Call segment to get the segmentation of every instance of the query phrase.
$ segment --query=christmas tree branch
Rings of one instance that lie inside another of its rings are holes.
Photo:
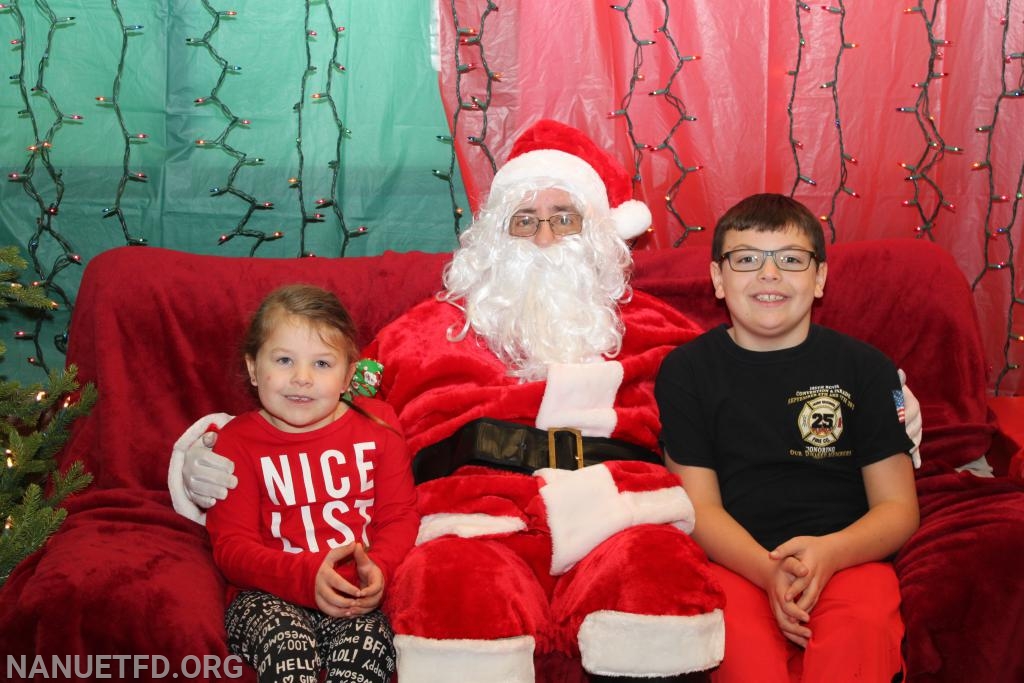
[[[79,391],[76,367],[70,366],[65,371],[50,371],[46,388],[39,384],[23,387],[18,382],[0,380],[0,458],[0,586],[18,563],[45,543],[65,519],[67,512],[58,506],[70,495],[85,488],[92,480],[80,462],[71,463],[63,473],[58,470],[55,458],[67,440],[72,422],[90,411],[96,399],[95,386],[88,384]],[[28,265],[13,247],[0,248],[0,309],[12,306],[40,311],[52,310],[56,306],[37,285],[21,285],[17,275]],[[7,351],[0,341],[0,358]]]

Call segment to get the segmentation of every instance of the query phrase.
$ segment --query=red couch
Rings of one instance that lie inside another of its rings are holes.
[[[88,263],[74,313],[68,359],[79,366],[82,379],[97,383],[100,399],[92,413],[78,423],[62,457],[82,460],[96,482],[68,502],[69,516],[54,538],[17,568],[0,593],[0,641],[3,652],[31,665],[39,654],[50,672],[53,655],[64,661],[72,655],[130,655],[166,658],[170,672],[193,670],[205,655],[225,656],[222,579],[213,565],[205,529],[173,513],[166,487],[168,457],[175,438],[198,416],[221,410],[236,413],[252,406],[235,345],[249,312],[268,289],[288,281],[307,281],[335,289],[352,312],[364,343],[383,325],[438,288],[446,255],[414,253],[355,258],[288,260],[199,256],[148,247],[124,247],[101,254]],[[816,308],[815,319],[881,347],[906,372],[923,408],[925,431],[918,481],[923,517],[921,527],[895,560],[903,588],[909,681],[1024,681],[1024,580],[1024,483],[1010,476],[983,479],[952,470],[987,453],[1000,475],[1006,472],[1012,455],[1020,452],[1024,397],[999,401],[1003,433],[987,407],[986,370],[971,293],[949,254],[925,241],[900,240],[838,245],[830,250],[830,275],[825,298]],[[662,297],[708,327],[726,318],[724,308],[711,296],[705,248],[637,252],[634,286]],[[540,663],[538,680],[581,680],[577,663],[551,660]],[[140,680],[157,680],[150,668],[137,673]],[[7,661],[2,663],[6,675],[20,678]],[[116,679],[120,660],[106,660]]]

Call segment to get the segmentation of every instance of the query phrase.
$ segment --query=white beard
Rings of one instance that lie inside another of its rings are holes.
[[[617,303],[630,293],[626,282],[629,260],[628,250],[617,238],[586,240],[581,236],[565,237],[546,247],[537,247],[530,239],[512,238],[503,235],[496,240],[465,240],[445,273],[446,292],[440,297],[451,302],[461,299],[469,325],[508,368],[509,374],[527,381],[546,378],[548,363],[583,363],[617,355],[620,349],[623,331]]]

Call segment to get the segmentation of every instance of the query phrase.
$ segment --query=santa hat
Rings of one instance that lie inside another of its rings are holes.
[[[508,160],[496,173],[492,183],[491,194],[501,192],[525,181],[553,179],[563,182],[582,197],[592,209],[600,215],[608,215],[614,223],[617,234],[625,240],[638,236],[651,225],[651,213],[646,204],[632,198],[632,180],[623,165],[598,146],[583,131],[552,120],[541,120],[524,132],[514,144]]]

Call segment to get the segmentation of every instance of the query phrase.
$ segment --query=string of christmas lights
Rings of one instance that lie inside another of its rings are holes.
[[[942,208],[955,212],[955,205],[948,201],[933,172],[941,161],[946,153],[961,153],[963,148],[953,145],[947,145],[939,131],[934,117],[931,112],[930,86],[936,81],[944,78],[949,74],[937,70],[936,63],[944,58],[944,48],[952,44],[949,40],[937,36],[934,31],[934,22],[941,0],[934,0],[930,13],[924,6],[923,0],[919,0],[917,5],[903,10],[904,14],[920,16],[926,30],[929,53],[926,77],[912,86],[919,90],[914,106],[898,106],[897,111],[914,115],[925,143],[922,153],[914,163],[899,162],[900,166],[909,171],[906,180],[912,183],[914,190],[912,198],[904,201],[902,206],[914,208],[919,215],[920,223],[915,229],[918,238],[926,237],[934,241],[933,231]],[[923,186],[927,186],[934,198],[930,200],[923,195]]]
[[[793,108],[797,95],[797,86],[803,62],[804,50],[806,46],[806,40],[804,36],[802,11],[809,12],[810,8],[807,4],[798,0],[794,5],[798,42],[797,40],[796,65],[788,73],[792,78],[790,94],[787,103],[787,108],[789,143],[794,162],[795,173],[796,177],[789,196],[794,196],[800,182],[805,182],[811,185],[816,185],[816,181],[805,175],[802,170],[799,151],[804,146],[795,138],[795,125],[796,121]]]
[[[1024,45],[1013,50],[1008,46],[1009,40],[1010,18],[1013,14],[1013,0],[1006,0],[1003,16],[1000,20],[1002,26],[1000,92],[995,101],[989,122],[975,129],[986,137],[985,158],[972,164],[974,170],[986,173],[989,191],[985,215],[983,250],[984,266],[972,283],[972,289],[977,287],[985,277],[994,272],[1005,273],[1009,280],[1009,298],[1003,348],[1003,366],[998,373],[995,383],[995,394],[999,395],[1001,384],[1009,374],[1020,369],[1020,363],[1013,360],[1014,352],[1013,345],[1024,343],[1024,334],[1015,331],[1015,313],[1024,306],[1024,293],[1020,292],[1015,264],[1016,252],[1012,229],[1017,222],[1021,203],[1024,198],[1024,162],[1018,172],[1015,189],[1012,198],[998,191],[996,185],[994,151],[997,132],[1001,130],[1000,119],[1002,105],[1024,97]],[[993,229],[995,205],[1010,202],[1009,216],[1006,221]],[[1004,261],[992,256],[995,243],[1003,243]],[[1015,84],[1011,85],[1010,70],[1015,68],[1019,72]],[[1019,140],[1020,130],[1010,130],[1007,135]]]
[[[103,211],[104,218],[116,217],[123,233],[126,243],[131,246],[142,246],[147,244],[147,239],[139,237],[134,237],[130,234],[125,215],[121,207],[121,202],[125,194],[129,182],[148,182],[148,176],[144,172],[131,170],[131,152],[133,144],[143,143],[149,138],[147,133],[133,133],[129,131],[120,103],[121,86],[127,59],[129,39],[142,31],[144,27],[138,24],[127,25],[116,0],[111,0],[111,7],[118,21],[122,35],[122,41],[119,59],[114,80],[111,99],[101,96],[96,98],[98,103],[111,106],[114,110],[122,135],[123,145],[122,173],[118,185],[114,203]]]
[[[828,13],[839,17],[838,31],[839,39],[829,80],[820,84],[819,87],[830,91],[833,109],[833,123],[837,136],[839,179],[831,194],[828,212],[818,217],[828,227],[831,243],[836,242],[836,230],[834,219],[838,198],[843,192],[853,198],[860,198],[859,194],[847,184],[849,173],[849,166],[857,163],[856,158],[847,151],[840,107],[839,92],[839,73],[845,51],[857,48],[857,44],[847,41],[845,32],[846,8],[842,0],[835,5],[822,5],[821,9]],[[817,181],[802,171],[799,152],[804,146],[795,136],[795,117],[793,105],[796,100],[806,38],[804,33],[803,14],[811,12],[811,6],[801,0],[797,0],[795,7],[798,44],[795,68],[788,72],[792,79],[791,93],[787,106],[787,113],[789,120],[789,142],[797,173],[789,196],[794,196],[801,183],[816,186]]]
[[[332,45],[325,85],[322,90],[314,90],[310,84],[311,78],[319,73],[310,44],[318,39],[319,33],[314,27],[311,10],[314,3],[308,0],[304,6],[305,68],[301,79],[300,98],[293,108],[297,123],[297,167],[295,175],[288,179],[289,186],[295,190],[300,211],[299,242],[299,257],[315,256],[307,247],[308,231],[312,225],[326,222],[326,214],[322,212],[328,208],[337,220],[341,241],[339,256],[345,255],[351,239],[368,234],[368,228],[362,225],[353,229],[348,226],[341,208],[339,185],[343,141],[353,135],[341,119],[334,91],[334,77],[346,73],[346,68],[339,60],[340,44],[345,28],[336,22],[334,8],[329,0],[322,3],[331,27]],[[221,67],[220,77],[209,95],[195,99],[196,105],[215,104],[229,123],[217,139],[198,139],[196,145],[207,147],[219,147],[236,160],[225,186],[210,188],[211,195],[233,195],[245,201],[248,207],[233,231],[220,235],[219,244],[223,244],[235,237],[242,236],[253,239],[250,256],[264,243],[282,238],[285,232],[279,230],[268,233],[247,226],[255,211],[274,210],[274,203],[267,201],[260,201],[234,184],[243,166],[262,164],[263,158],[251,157],[228,144],[227,137],[237,126],[247,126],[252,122],[235,116],[218,94],[228,75],[240,72],[242,67],[229,64],[210,43],[210,39],[219,27],[222,18],[236,18],[237,11],[219,11],[203,0],[203,5],[212,16],[212,26],[201,39],[187,39],[189,44],[205,47],[214,61]],[[305,189],[306,165],[303,138],[306,108],[312,104],[328,106],[336,132],[333,159],[327,163],[330,173],[330,198],[320,198],[311,203],[316,208],[308,209]]]
[[[493,174],[498,169],[493,154],[487,143],[488,127],[488,109],[492,101],[493,83],[502,81],[502,73],[493,71],[488,64],[483,40],[486,29],[486,23],[491,14],[499,9],[497,4],[489,0],[479,18],[478,28],[462,24],[459,18],[455,0],[450,1],[452,24],[455,28],[452,56],[455,66],[455,96],[458,103],[452,116],[452,135],[439,135],[436,139],[452,146],[449,158],[449,164],[446,170],[432,169],[433,175],[447,183],[453,218],[453,227],[456,238],[460,235],[464,210],[458,204],[456,193],[456,181],[457,163],[453,137],[472,125],[472,133],[467,136],[468,143],[479,149],[487,160]],[[483,73],[483,96],[465,95],[464,91],[469,90],[470,83],[475,83],[481,79],[471,74],[479,70]],[[472,112],[480,114],[475,122],[462,123],[462,112]],[[476,61],[464,61],[463,50],[475,55]]]
[[[644,50],[655,45],[656,40],[639,37],[631,14],[633,0],[623,5],[611,5],[611,9],[621,13],[627,25],[634,48],[633,69],[630,78],[628,90],[622,98],[617,109],[608,114],[612,117],[625,117],[628,134],[632,147],[635,172],[632,178],[634,185],[642,183],[640,169],[646,152],[666,152],[670,154],[677,172],[664,195],[666,209],[682,228],[682,233],[672,245],[678,248],[691,233],[702,231],[702,226],[688,224],[675,206],[681,185],[689,176],[701,169],[701,165],[685,166],[672,138],[683,123],[698,120],[688,111],[684,102],[673,90],[676,79],[686,63],[700,59],[699,55],[682,55],[668,27],[670,12],[668,0],[662,0],[662,23],[654,29],[654,33],[661,34],[675,62],[674,67],[664,83],[647,94],[652,97],[661,97],[668,107],[675,112],[676,120],[662,139],[654,143],[646,143],[638,141],[630,111],[634,95],[645,78],[642,68],[644,63]]]
[[[238,16],[235,10],[217,10],[206,0],[201,0],[201,5],[211,17],[211,25],[200,38],[186,38],[186,44],[205,50],[209,56],[221,69],[213,88],[208,95],[194,98],[195,106],[214,106],[227,122],[224,128],[215,138],[200,138],[195,141],[196,146],[208,149],[219,149],[235,160],[224,185],[210,188],[211,196],[234,196],[245,204],[245,211],[233,230],[220,236],[218,243],[223,244],[236,237],[243,236],[254,240],[249,253],[251,257],[262,243],[279,239],[284,234],[279,231],[268,233],[248,227],[248,223],[256,211],[273,209],[272,202],[260,202],[252,195],[235,184],[243,167],[263,164],[263,158],[253,157],[237,148],[228,139],[239,126],[248,126],[250,121],[237,116],[219,95],[228,75],[238,75],[242,70],[242,66],[232,64],[220,54],[211,41],[219,29],[223,20],[233,20]]]
[[[0,4],[0,11],[9,14],[18,26],[18,37],[9,42],[19,53],[19,71],[8,78],[17,85],[23,106],[18,115],[29,120],[33,141],[27,148],[29,156],[21,170],[7,173],[8,182],[19,183],[38,209],[32,234],[28,242],[28,250],[33,270],[40,278],[32,284],[39,285],[50,299],[54,310],[63,305],[70,312],[72,300],[56,279],[68,266],[81,266],[81,258],[70,242],[55,225],[65,190],[62,172],[52,164],[51,153],[54,142],[65,123],[75,123],[82,120],[81,114],[66,114],[46,85],[49,63],[58,29],[73,26],[75,17],[57,15],[46,0],[35,0],[35,7],[44,16],[47,23],[46,37],[39,60],[35,67],[34,83],[28,87],[29,68],[26,50],[28,40],[25,19],[18,2]],[[35,354],[27,358],[28,363],[49,371],[40,338],[45,316],[33,319],[31,331],[18,330],[14,339],[33,343]],[[58,254],[48,266],[43,264],[40,249],[45,243],[48,248],[55,244]],[[68,333],[66,325],[54,338],[54,345],[62,354],[66,351]],[[33,99],[42,100],[42,106],[34,106]],[[44,120],[49,117],[48,127],[43,132]]]
[[[346,68],[339,60],[340,44],[345,28],[336,22],[332,2],[326,0],[324,4],[332,31],[333,41],[324,90],[309,94],[309,78],[318,72],[318,68],[314,63],[310,44],[319,37],[311,19],[311,2],[307,1],[305,7],[304,29],[306,33],[306,68],[302,77],[301,98],[295,107],[298,124],[297,148],[298,162],[297,175],[289,180],[290,185],[296,189],[302,214],[300,233],[300,256],[315,256],[306,247],[307,230],[311,225],[323,222],[326,216],[320,211],[330,208],[338,222],[341,238],[340,256],[344,256],[352,238],[368,235],[369,229],[363,225],[350,230],[342,213],[339,191],[339,181],[341,166],[342,145],[345,139],[351,138],[352,131],[346,127],[340,116],[334,93],[334,77],[346,73]],[[330,171],[330,197],[317,199],[313,211],[307,210],[304,184],[305,170],[305,155],[303,149],[304,103],[307,99],[317,105],[329,106],[336,132],[333,159],[327,164]]]

